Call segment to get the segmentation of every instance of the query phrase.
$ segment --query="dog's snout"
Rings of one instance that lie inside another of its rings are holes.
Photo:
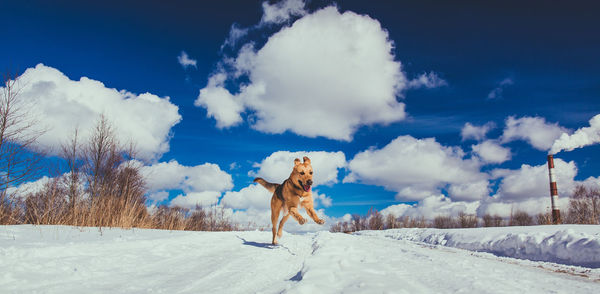
[[[308,180],[307,181],[307,185],[312,185],[313,183],[314,182],[310,179]]]

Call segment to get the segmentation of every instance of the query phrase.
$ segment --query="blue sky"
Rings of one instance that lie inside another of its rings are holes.
[[[263,215],[266,208],[258,204],[265,196],[249,190],[254,175],[268,176],[289,168],[276,160],[296,155],[297,151],[325,151],[322,162],[340,161],[326,170],[335,175],[313,188],[321,197],[317,204],[332,220],[350,213],[365,213],[371,207],[402,215],[468,212],[505,214],[510,207],[536,212],[549,207],[547,180],[540,175],[549,149],[562,133],[573,134],[580,128],[590,127],[590,120],[600,113],[600,41],[597,5],[592,1],[491,1],[419,2],[295,1],[264,3],[260,1],[105,1],[94,3],[75,1],[14,1],[1,3],[0,22],[5,43],[0,49],[0,68],[20,72],[31,69],[32,84],[44,80],[43,76],[65,76],[64,87],[76,87],[82,76],[104,84],[93,89],[114,89],[138,95],[149,93],[163,102],[162,106],[144,108],[135,124],[148,119],[154,123],[139,126],[168,146],[160,152],[148,147],[151,153],[144,163],[150,167],[162,164],[179,184],[150,185],[163,197],[155,197],[156,203],[168,203],[180,195],[216,204],[228,196],[233,203],[246,196],[257,201],[229,205],[238,212],[256,210],[256,215]],[[571,151],[556,154],[564,163],[563,194],[576,184],[598,185],[599,169],[597,140]],[[97,101],[88,105],[90,113],[110,112],[104,103],[104,90],[90,91],[86,99]],[[205,189],[215,170],[214,163],[226,183]],[[75,115],[75,125],[88,126],[95,116]],[[177,61],[184,51],[196,66],[184,66]],[[39,109],[50,117],[71,114]],[[239,38],[231,39],[232,28],[245,32]],[[58,139],[45,143],[51,147]],[[220,121],[214,114],[224,115]]]

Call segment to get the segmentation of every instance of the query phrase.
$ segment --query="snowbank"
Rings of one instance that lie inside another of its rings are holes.
[[[441,245],[475,251],[486,252],[500,256],[539,261],[543,261],[594,268],[600,268],[600,225],[558,225],[553,226],[502,227],[492,228],[457,229],[398,229],[382,231],[363,231],[354,234],[369,236],[381,236],[394,239],[421,242],[434,245]]]

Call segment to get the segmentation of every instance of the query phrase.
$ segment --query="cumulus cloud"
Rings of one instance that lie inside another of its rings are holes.
[[[549,196],[545,197],[524,199],[520,200],[504,201],[500,200],[496,197],[492,197],[481,202],[477,210],[477,214],[481,217],[487,214],[492,215],[497,215],[507,220],[513,212],[522,211],[527,212],[530,216],[534,216],[540,213],[548,213],[551,209],[551,201]],[[559,209],[565,212],[568,208],[569,199],[566,197],[559,197],[558,202]]]
[[[467,122],[464,126],[461,131],[461,135],[462,141],[465,141],[471,139],[478,141],[481,141],[485,139],[488,132],[496,127],[495,122],[489,122],[481,126],[477,126]]]
[[[263,11],[263,15],[259,25],[270,24],[278,24],[286,22],[293,16],[302,16],[308,13],[305,9],[305,4],[303,0],[284,0],[279,2],[278,2],[271,5],[266,1],[262,3]]]
[[[222,193],[233,188],[233,181],[231,175],[221,169],[217,164],[207,163],[201,165],[191,166],[182,165],[174,160],[167,162],[162,162],[147,166],[141,166],[141,172],[146,181],[149,191],[148,198],[155,203],[167,200],[169,196],[169,191],[174,190],[183,192],[170,201],[170,206],[177,206],[194,209],[197,205],[204,206],[208,206],[217,204]]]
[[[568,133],[562,133],[558,139],[553,143],[550,152],[551,154],[555,154],[559,152],[564,150],[569,151],[579,148],[598,143],[600,142],[600,113],[592,118],[589,122],[590,127],[583,127],[577,130],[573,134],[569,135]]]
[[[227,90],[223,86],[226,76],[225,74],[222,73],[211,76],[206,87],[200,90],[198,98],[194,103],[195,106],[203,107],[207,109],[207,116],[214,118],[217,122],[217,127],[220,128],[230,127],[241,123],[243,120],[240,113],[243,109],[242,103]]]
[[[271,193],[259,184],[254,184],[237,191],[229,191],[225,193],[220,203],[225,207],[235,209],[245,209],[268,210],[270,209],[270,200],[273,194]]]
[[[392,214],[398,217],[404,216],[417,217],[423,216],[427,219],[432,219],[438,215],[450,215],[455,216],[462,212],[475,214],[482,218],[485,214],[498,215],[506,219],[513,213],[517,211],[524,211],[533,216],[542,213],[549,213],[551,205],[547,164],[545,162],[535,166],[525,164],[517,169],[496,169],[491,172],[491,177],[499,180],[499,187],[495,195],[488,197],[484,197],[475,201],[457,201],[443,195],[432,195],[424,198],[414,205],[404,204],[392,205],[382,210],[382,214]],[[583,181],[574,180],[577,174],[577,167],[573,161],[567,162],[559,158],[554,158],[555,171],[559,196],[558,207],[565,212],[568,208],[569,197],[576,185],[582,185],[592,188],[600,188],[600,178],[590,177]]]
[[[442,188],[447,188],[450,196],[456,200],[477,200],[489,194],[487,175],[481,172],[478,160],[464,159],[465,155],[461,148],[441,146],[434,138],[418,139],[408,136],[400,136],[381,149],[372,148],[357,154],[349,163],[350,174],[345,178],[343,182],[361,182],[367,184],[382,186],[391,191],[397,191],[397,200],[420,200],[433,195],[439,195]]]
[[[222,171],[218,165],[210,163],[194,166],[188,166],[182,165],[175,160],[167,162],[162,162],[147,166],[143,166],[141,169],[142,174],[146,180],[149,190],[154,191],[179,189],[185,192],[220,191],[225,191],[233,188],[233,183],[231,175],[224,171]]]
[[[207,87],[201,90],[195,105],[206,108],[209,116],[216,119],[218,127],[228,127],[237,125],[242,121],[241,114],[246,113],[250,127],[263,132],[279,134],[288,131],[308,137],[320,136],[333,139],[349,141],[360,125],[387,124],[405,119],[405,104],[396,100],[408,86],[406,77],[392,52],[394,46],[387,33],[376,19],[350,12],[341,13],[334,7],[327,7],[305,16],[271,36],[263,47],[257,50],[250,44],[243,47],[236,59],[228,63],[233,69],[214,74],[225,74],[229,78],[249,81],[241,84],[237,93],[233,93],[224,87],[224,79],[211,76]],[[431,83],[433,76],[429,75],[423,77]]]
[[[531,215],[535,215],[539,213],[545,213],[549,211],[551,203],[550,199],[549,180],[547,164],[545,162],[541,164],[533,166],[524,164],[518,169],[513,170],[503,169],[497,169],[492,172],[492,177],[501,179],[497,192],[493,197],[489,197],[482,200],[478,209],[478,215],[482,216],[486,214],[497,215],[506,218],[510,216],[511,212],[515,212],[519,210],[527,212]],[[556,180],[559,196],[559,204],[560,209],[566,209],[568,206],[568,197],[572,192],[576,185],[586,183],[573,180],[577,174],[577,167],[573,161],[567,162],[558,158],[554,158]]]
[[[298,151],[300,152],[278,151],[273,153],[256,166],[260,169],[249,174],[252,176],[263,177],[265,180],[276,183],[281,183],[288,178],[294,165],[294,158],[302,159],[305,155],[310,158],[314,173],[313,178],[314,186],[334,184],[338,182],[338,169],[346,167],[346,161],[344,153],[340,151],[336,152],[312,151],[308,152]]]
[[[6,190],[7,195],[14,195],[18,197],[23,197],[41,191],[49,183],[54,179],[44,176],[36,180],[28,182],[24,182],[17,187],[8,187]]]
[[[533,198],[545,197],[549,197],[549,180],[547,164],[543,164],[535,166],[524,164],[518,170],[509,170],[499,169],[492,172],[493,177],[502,178],[497,193],[502,200],[509,200]],[[567,162],[556,157],[554,160],[559,196],[561,194],[566,195],[570,194],[575,186],[574,178],[578,172],[574,161]]]
[[[566,128],[560,126],[556,123],[547,123],[545,119],[541,117],[523,117],[518,119],[513,116],[509,116],[505,122],[506,125],[501,138],[501,142],[504,143],[516,140],[523,140],[527,142],[535,148],[539,150],[546,151],[550,149],[555,141],[563,133],[569,132]]]
[[[501,146],[494,140],[487,140],[483,142],[476,145],[472,145],[472,149],[474,153],[486,163],[503,163],[511,158],[511,152],[509,148]]]
[[[178,61],[183,68],[192,67],[196,68],[197,64],[197,61],[193,59],[191,59],[185,51],[181,51],[180,55],[177,57]]]
[[[509,86],[514,84],[513,80],[510,78],[506,78],[500,82],[497,87],[492,90],[488,95],[487,98],[488,100],[499,99],[503,98],[503,92],[505,88]]]
[[[201,192],[192,192],[185,194],[179,195],[170,201],[170,206],[176,206],[190,209],[194,209],[198,206],[203,207],[212,206],[217,204],[221,195],[221,193],[217,191],[205,191]]]
[[[386,215],[390,214],[396,217],[402,217],[407,216],[413,218],[418,218],[423,217],[427,220],[432,220],[437,216],[443,215],[444,216],[451,216],[455,217],[461,213],[476,214],[479,203],[478,201],[455,201],[443,195],[432,195],[421,200],[416,204],[412,205],[404,204],[398,204],[389,206],[381,211],[382,214]]]
[[[416,89],[424,87],[427,88],[435,88],[444,86],[448,85],[446,81],[441,78],[434,72],[424,73],[412,80],[408,81],[407,86],[409,88]]]
[[[47,126],[48,131],[38,139],[38,145],[53,152],[57,152],[60,145],[68,140],[73,134],[77,126],[79,141],[84,142],[89,139],[93,128],[101,115],[105,116],[115,128],[117,138],[124,143],[131,141],[135,143],[139,151],[138,158],[148,161],[153,161],[169,150],[170,129],[181,121],[177,106],[171,103],[168,96],[163,98],[147,93],[137,95],[126,91],[108,88],[101,82],[84,77],[76,81],[70,79],[57,69],[40,64],[35,67],[27,69],[18,80],[23,87],[20,94],[23,99],[35,105],[30,114]]]

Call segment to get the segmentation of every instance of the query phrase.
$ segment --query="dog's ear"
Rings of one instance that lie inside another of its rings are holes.
[[[312,164],[311,163],[311,162],[309,158],[305,156],[303,157],[304,163]]]
[[[294,164],[297,165],[298,165],[302,162],[299,161],[301,160],[297,158],[294,160]]]

